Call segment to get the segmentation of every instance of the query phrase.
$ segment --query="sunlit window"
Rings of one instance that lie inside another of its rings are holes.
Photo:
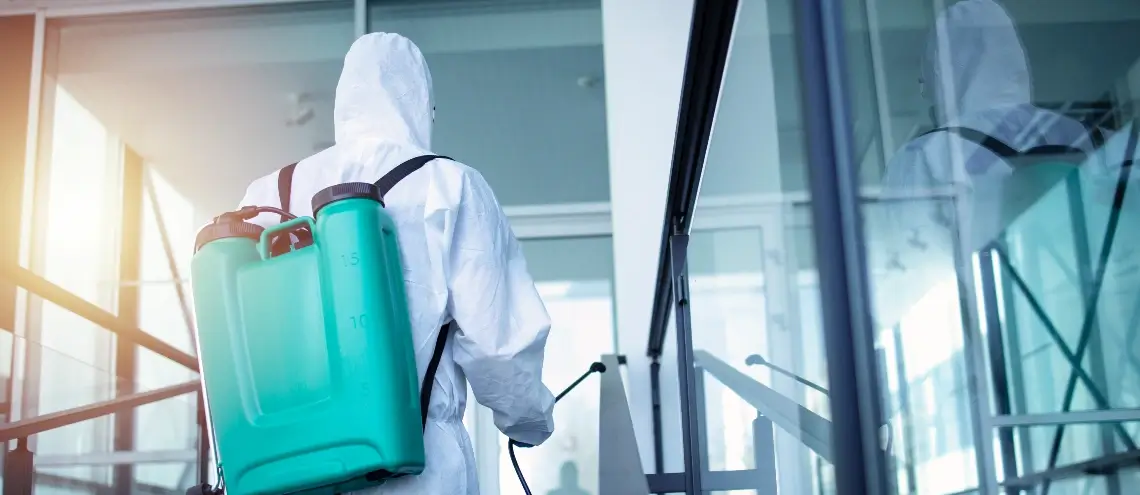
[[[122,161],[121,146],[98,120],[62,87],[57,87],[50,121],[50,159],[40,163],[46,167],[47,197],[43,219],[41,256],[44,277],[65,289],[113,313],[116,309],[119,235]],[[113,356],[114,334],[48,302],[43,302],[37,327],[30,332],[32,353],[39,361],[39,399],[34,410],[25,409],[25,414],[45,414],[108,399],[114,394]],[[87,454],[108,451],[111,440],[111,418],[100,418],[38,435],[36,450],[41,455]],[[110,468],[102,466],[48,470],[44,472],[103,482],[109,481]]]

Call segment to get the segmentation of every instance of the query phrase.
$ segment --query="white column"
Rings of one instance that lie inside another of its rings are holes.
[[[619,352],[628,355],[628,392],[643,465],[648,473],[653,469],[653,441],[649,371],[646,348],[658,261],[665,201],[692,10],[692,0],[602,0],[608,142],[612,209],[616,305]],[[662,370],[663,408],[670,423],[676,422],[677,399],[675,358],[668,356]],[[666,434],[666,449],[667,471],[681,470],[679,435]],[[679,424],[667,424],[664,431],[679,430]]]

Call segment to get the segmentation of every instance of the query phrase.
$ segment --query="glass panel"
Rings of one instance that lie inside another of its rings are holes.
[[[604,354],[614,352],[614,339],[612,289],[612,244],[608,237],[522,241],[528,264],[552,321],[544,367],[543,380],[557,394],[581,375]],[[559,402],[557,415],[559,423],[553,436],[539,449],[515,451],[520,465],[534,493],[598,493],[598,377],[591,377]],[[499,453],[498,465],[500,489],[503,494],[522,493],[508,455],[506,436],[498,435]]]
[[[700,373],[698,407],[703,407],[703,438],[709,479],[729,471],[744,472],[734,490],[722,493],[830,493],[834,488],[829,466],[816,452],[829,452],[831,410],[826,391],[828,386],[810,222],[808,218],[804,142],[795,63],[791,2],[741,2],[737,18],[694,216],[688,254],[693,344]]]
[[[159,172],[148,167],[144,191],[140,280],[123,282],[139,284],[139,325],[146,331],[187,353],[195,354],[195,345],[191,328],[187,327],[186,313],[193,319],[192,292],[188,283],[193,242],[198,226],[195,221],[195,210],[191,202],[171,186]],[[177,276],[172,271],[167,249],[173,257]],[[180,300],[176,285],[181,284],[185,307]],[[150,371],[143,367],[143,376],[149,375]]]
[[[113,399],[117,393],[150,391],[158,387],[140,383],[132,383],[116,378],[110,371],[93,366],[88,362],[38,343],[16,338],[15,343],[19,358],[15,377],[12,381],[14,407],[22,413],[17,419],[27,419],[70,410]],[[114,415],[108,415],[48,430],[30,437],[29,448],[35,453],[37,493],[51,493],[55,490],[79,490],[85,493],[98,493],[100,487],[110,486],[113,479],[113,459]],[[181,425],[188,425],[192,433],[196,410],[195,395],[188,394],[137,408],[138,414],[151,417],[149,426],[136,432],[139,450],[145,450],[149,439],[188,430]],[[195,463],[196,435],[179,440],[179,448],[188,451],[181,456]],[[183,488],[190,485],[175,477],[162,484],[166,489]],[[172,455],[173,446],[161,447],[165,457]],[[150,464],[144,456],[136,461],[138,466]],[[15,443],[4,445],[10,449]],[[140,477],[139,482],[150,482]]]
[[[122,158],[117,145],[102,122],[62,86],[57,86],[47,93],[54,96],[49,130],[51,146],[46,164],[47,170],[46,225],[43,231],[42,273],[48,280],[81,297],[110,311],[115,312],[115,284],[118,266],[115,261],[119,236]]]
[[[857,142],[868,127],[870,144],[883,152],[857,156],[863,188],[861,197],[876,328],[886,394],[888,431],[898,493],[993,492],[997,480],[1031,474],[1136,448],[1137,431],[1118,424],[1044,426],[995,432],[987,426],[994,415],[1033,415],[1140,406],[1140,361],[1135,308],[1140,297],[1140,279],[1133,239],[1140,204],[1128,161],[1137,155],[1132,125],[1140,86],[1140,4],[1128,2],[1028,2],[985,0],[902,2],[891,0],[845,1],[853,123]],[[1055,485],[1050,493],[1120,494],[1126,475],[1111,474],[1096,482]]]

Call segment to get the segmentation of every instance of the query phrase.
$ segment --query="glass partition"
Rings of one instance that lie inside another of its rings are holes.
[[[712,493],[830,493],[835,489],[829,473],[831,407],[828,398],[827,361],[824,354],[810,222],[803,213],[812,200],[806,189],[805,136],[798,89],[800,83],[795,67],[794,32],[790,2],[741,2],[738,9],[689,234],[687,267],[693,343],[702,434],[702,456],[709,472],[702,483]]]
[[[1137,305],[1140,290],[1132,227],[1140,213],[1131,161],[1137,156],[1134,123],[1140,53],[1140,5],[1128,2],[1028,2],[985,0],[902,2],[890,0],[844,1],[852,122],[877,121],[871,140],[883,150],[882,159],[860,160],[860,200],[877,344],[884,358],[885,394],[897,493],[944,493],[971,490],[990,494],[1034,478],[1034,493],[1129,494],[1136,481],[1112,463],[1054,484],[1047,480],[1080,463],[1125,458],[1136,453],[1140,413]]]

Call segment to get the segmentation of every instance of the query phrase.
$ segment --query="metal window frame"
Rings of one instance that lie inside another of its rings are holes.
[[[142,158],[132,149],[124,145],[122,169],[122,216],[119,255],[119,280],[138,280],[141,269],[141,237],[143,214],[143,167]],[[138,353],[137,346],[129,341],[116,335],[115,342],[114,371],[119,383],[116,397],[121,398],[134,392],[134,385],[138,378],[137,359]],[[135,448],[136,410],[130,409],[115,413],[113,431],[113,453],[131,452]],[[119,285],[118,290],[118,317],[131,326],[138,326],[140,296],[140,289],[136,286]],[[129,495],[134,487],[134,466],[128,463],[114,465],[112,483],[116,495]]]
[[[821,305],[832,409],[845,412],[833,417],[832,447],[836,488],[840,495],[888,493],[891,486],[883,451],[878,447],[877,432],[883,418],[873,330],[870,317],[869,284],[864,248],[856,164],[853,159],[853,139],[849,110],[842,5],[841,0],[821,0],[817,2],[795,2],[794,12],[802,106],[805,128],[811,213],[821,300],[828,302]]]
[[[823,320],[830,381],[835,392],[831,407],[847,412],[832,429],[836,484],[840,494],[884,493],[890,485],[876,434],[882,414],[869,311],[867,271],[862,250],[857,183],[853,170],[852,139],[848,113],[841,4],[834,0],[818,2],[796,2],[795,19],[805,124],[809,138],[809,184],[821,297],[832,302],[824,307]],[[692,396],[694,365],[687,317],[687,284],[685,280],[686,241],[709,140],[737,7],[736,2],[698,2],[695,6],[666,207],[648,347],[652,383],[656,384],[670,310],[675,310],[682,403],[687,493],[701,493],[700,476],[704,474],[699,449],[692,445],[702,406],[683,399]],[[655,456],[661,458],[660,410],[654,406]],[[659,403],[660,387],[653,387],[653,404]]]

